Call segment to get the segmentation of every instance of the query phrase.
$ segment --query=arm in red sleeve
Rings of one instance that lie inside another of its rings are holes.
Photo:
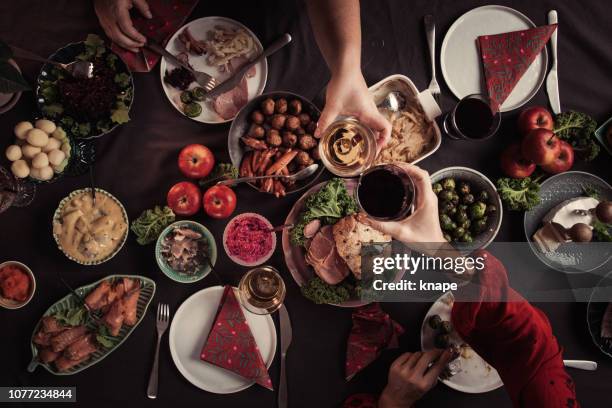
[[[475,279],[478,286],[477,302],[455,302],[452,312],[452,321],[453,325],[462,338],[482,357],[498,371],[515,407],[535,407],[539,408],[578,407],[573,380],[564,369],[561,349],[552,333],[552,329],[548,320],[542,311],[532,306],[509,286],[506,271],[502,263],[488,252],[482,251],[477,255],[485,257],[485,267]]]

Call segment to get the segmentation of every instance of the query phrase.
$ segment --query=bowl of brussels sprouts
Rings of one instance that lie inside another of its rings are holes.
[[[495,238],[501,225],[503,212],[501,200],[493,183],[483,174],[473,169],[462,167],[448,167],[435,172],[431,177],[433,191],[438,196],[438,207],[440,222],[445,238],[454,246],[459,249],[472,250],[486,248]]]

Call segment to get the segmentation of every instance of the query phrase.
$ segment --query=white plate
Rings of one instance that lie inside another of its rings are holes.
[[[205,39],[208,31],[212,30],[216,26],[220,26],[232,28],[241,28],[254,38],[260,53],[263,48],[261,43],[252,31],[239,22],[225,17],[210,16],[193,20],[182,27],[171,37],[166,46],[166,50],[175,56],[184,50],[182,43],[178,40],[178,36],[185,28],[189,28],[191,34],[198,39]],[[263,93],[266,84],[268,69],[266,58],[255,65],[257,73],[252,77],[247,79],[249,100]],[[189,53],[189,62],[195,70],[205,72],[216,78],[219,83],[228,78],[230,74],[218,71],[217,67],[208,65],[205,54],[200,56]],[[165,93],[169,101],[180,113],[184,115],[175,102],[175,98],[180,97],[181,91],[165,83],[163,79],[166,71],[177,67],[162,58],[160,65],[160,80]],[[209,102],[201,102],[203,109],[200,115],[191,119],[204,123],[213,124],[225,123],[234,119],[222,119],[214,110]],[[189,88],[198,86],[195,82]]]
[[[452,389],[467,393],[482,393],[494,390],[504,385],[496,370],[485,362],[481,357],[472,350],[471,354],[469,358],[460,357],[461,363],[462,371],[449,378],[441,381]],[[452,302],[454,298],[451,292],[447,292],[438,299],[431,307],[428,311],[423,321],[421,331],[421,350],[426,351],[434,349],[434,340],[435,334],[427,322],[430,316],[437,314],[445,321],[449,321],[451,317]],[[451,340],[454,344],[459,344],[464,343],[460,338],[457,333],[453,331],[450,336]]]
[[[169,345],[172,358],[179,371],[187,380],[200,389],[214,393],[223,394],[234,393],[245,389],[253,385],[255,381],[250,381],[230,371],[200,360],[200,352],[207,338],[216,315],[224,289],[222,286],[213,286],[197,292],[184,301],[177,311],[172,321],[169,336]],[[269,369],[274,358],[277,342],[275,326],[270,315],[256,315],[242,308],[244,314],[263,359]]]
[[[455,96],[460,99],[468,95],[478,93],[486,93],[482,63],[477,44],[477,37],[483,35],[490,35],[534,28],[535,24],[527,17],[518,11],[508,7],[493,5],[489,5],[472,9],[457,19],[449,29],[445,37],[441,48],[440,59],[442,72],[448,86]],[[545,46],[541,53],[532,63],[501,107],[502,112],[510,111],[518,108],[526,103],[537,93],[545,78],[547,70],[547,52]]]

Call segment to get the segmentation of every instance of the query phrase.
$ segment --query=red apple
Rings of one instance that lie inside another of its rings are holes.
[[[221,185],[215,185],[207,190],[204,194],[203,201],[204,210],[210,217],[220,219],[229,217],[235,209],[237,200],[234,191],[229,187]]]
[[[178,215],[182,215],[189,216],[197,213],[201,205],[201,193],[199,188],[193,183],[185,181],[184,182],[180,182],[171,187],[167,194],[167,205]]]
[[[508,176],[514,178],[524,178],[529,176],[536,170],[536,164],[526,159],[522,156],[520,144],[517,143],[509,146],[501,155],[500,162],[503,173]]]
[[[178,166],[180,170],[186,177],[195,179],[204,178],[211,172],[215,163],[214,156],[210,149],[205,146],[198,144],[191,144],[183,148],[179,154],[178,159]]]
[[[553,162],[558,157],[560,149],[560,140],[551,130],[545,129],[534,129],[529,132],[522,141],[521,148],[523,157],[528,160],[533,162],[538,165],[545,165]]]
[[[532,129],[543,129],[552,130],[554,125],[554,121],[551,113],[546,108],[539,106],[534,106],[522,111],[518,118],[518,126],[519,130],[523,136],[527,135]]]
[[[567,171],[572,167],[574,160],[574,152],[573,148],[570,144],[565,141],[561,140],[559,144],[560,144],[560,151],[553,161],[545,165],[542,165],[542,169],[548,173],[555,174]]]

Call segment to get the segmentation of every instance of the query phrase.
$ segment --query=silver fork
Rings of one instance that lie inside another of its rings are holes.
[[[76,78],[91,78],[93,75],[93,63],[86,61],[76,61],[66,64],[44,58],[32,52],[11,45],[10,47],[16,57],[50,64],[58,67],[68,72],[72,76]]]
[[[193,74],[196,82],[208,92],[210,92],[213,88],[217,86],[217,82],[215,78],[208,74],[204,72],[198,71],[194,69],[188,64],[182,61],[178,58],[169,52],[163,47],[149,38],[145,46],[156,53],[162,56],[174,64],[180,66],[184,68]]]
[[[170,318],[169,304],[158,303],[156,323],[157,333],[157,342],[153,366],[150,375],[147,391],[148,398],[153,399],[157,398],[158,386],[158,367],[160,344],[163,335],[168,327]]]
[[[431,63],[432,78],[428,87],[430,92],[436,101],[437,104],[440,105],[440,100],[441,90],[439,85],[436,79],[436,71],[435,48],[435,23],[433,15],[426,15],[424,19],[426,34],[428,44]]]

